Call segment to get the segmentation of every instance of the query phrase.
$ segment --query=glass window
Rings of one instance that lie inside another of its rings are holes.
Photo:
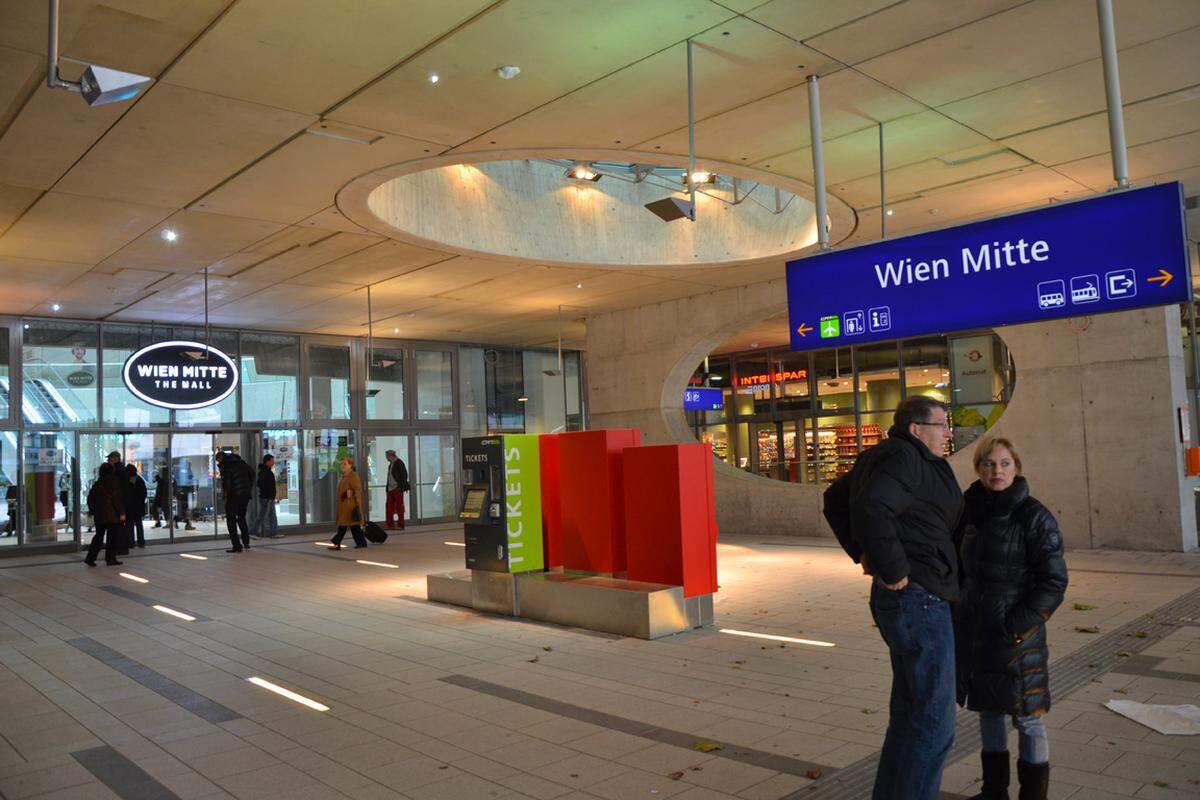
[[[23,382],[22,416],[27,424],[72,427],[96,424],[98,391],[97,362],[98,328],[92,324],[31,320],[24,323]]]
[[[305,430],[305,448],[304,471],[306,523],[335,523],[337,515],[337,488],[341,478],[341,460],[346,457],[357,459],[353,431],[339,429]]]
[[[773,353],[770,361],[771,365],[772,379],[775,385],[776,399],[776,406],[779,411],[809,413],[812,409],[809,384],[809,356],[807,352],[796,353],[788,351]]]
[[[461,432],[462,436],[481,436],[487,434],[487,399],[484,354],[484,349],[476,347],[462,347],[459,352],[460,376],[459,393]]]
[[[731,426],[723,424],[707,426],[700,429],[700,441],[707,443],[712,447],[713,453],[716,458],[728,464],[733,464],[733,455],[729,446],[729,431]]]
[[[949,394],[951,401],[951,421],[953,429],[952,449],[956,452],[968,446],[994,425],[1005,409],[1006,394],[1005,381],[1007,354],[999,338],[990,334],[949,339],[951,372]]]
[[[771,380],[770,366],[765,353],[738,356],[735,366],[736,392],[736,412],[740,417],[761,413],[769,413],[771,409]]]
[[[20,498],[20,489],[18,483],[18,435],[16,431],[2,431],[0,435],[0,492],[5,500],[0,505],[0,547],[19,544],[19,539],[16,535],[17,529],[18,506]]]
[[[416,402],[416,416],[419,421],[450,421],[454,419],[454,406],[452,360],[452,353],[448,351],[433,351],[417,350],[415,356]]]
[[[557,353],[538,351],[525,351],[522,355],[523,382],[525,393],[525,432],[531,434],[552,433],[561,432],[566,429],[566,401],[565,370],[560,370]]]
[[[516,350],[487,349],[484,354],[487,383],[487,407],[488,433],[524,433],[524,403],[520,401],[524,394],[524,378],[521,352]]]
[[[23,544],[71,542],[75,537],[72,521],[72,468],[74,461],[74,433],[26,432],[25,437],[24,494],[25,504]]]
[[[237,423],[237,392],[217,404],[197,409],[176,410],[176,424],[182,427],[194,427]],[[234,363],[238,363],[238,337],[236,331],[212,330],[207,340],[204,328],[175,328],[172,333],[175,339],[204,343],[208,341],[212,347],[226,353]]]
[[[564,369],[566,376],[566,404],[567,412],[566,429],[569,431],[584,430],[584,415],[582,399],[582,384],[581,355],[577,352],[564,353]]]
[[[9,353],[9,330],[4,324],[0,322],[0,421],[7,419],[10,413]]]
[[[298,421],[299,339],[292,336],[252,333],[242,333],[241,338],[241,366],[242,418],[247,422],[274,424]]]
[[[104,366],[102,374],[103,414],[105,425],[126,428],[135,428],[169,424],[170,410],[143,402],[125,387],[123,375],[124,363],[136,351],[155,342],[164,340],[164,336],[156,336],[153,328],[149,327],[105,324],[102,329]],[[168,331],[160,328],[157,333],[165,335]]]
[[[377,347],[373,346],[370,353],[369,378],[366,395],[366,418],[374,419],[402,420],[405,416],[404,368],[405,361],[403,349],[396,347]]]
[[[893,342],[861,346],[855,350],[858,380],[858,399],[860,411],[861,444],[863,449],[878,444],[891,426],[894,412],[901,400],[901,393],[898,345]]]
[[[850,469],[858,452],[858,436],[855,413],[855,397],[851,351],[848,347],[816,352],[813,360],[816,385],[818,417],[816,429],[810,430],[807,445],[808,452],[817,463],[814,476],[818,482],[829,482]]]
[[[278,525],[283,526],[300,525],[300,502],[299,493],[300,471],[300,449],[297,431],[293,429],[267,429],[262,432],[262,445],[260,458],[270,453],[275,458],[274,469],[276,483],[276,510]]]
[[[348,346],[310,345],[308,349],[309,391],[309,416],[314,419],[347,419],[351,418],[350,397],[350,351]]]
[[[410,468],[409,437],[405,435],[381,435],[365,435],[366,471],[365,489],[369,499],[369,511],[371,519],[382,525],[388,521],[387,494],[389,463],[387,459],[387,450],[394,450],[397,458],[403,463],[406,469]],[[404,505],[402,516],[405,521],[412,519],[411,496],[401,492],[400,497]],[[410,484],[413,476],[410,469]]]
[[[456,435],[418,435],[417,440],[417,463],[416,480],[412,481],[417,495],[420,520],[432,520],[456,517],[459,494],[458,485],[458,467],[456,451]]]

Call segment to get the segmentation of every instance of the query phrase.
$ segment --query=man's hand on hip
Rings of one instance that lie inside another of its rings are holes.
[[[892,584],[883,583],[885,588],[892,591],[898,591],[904,589],[909,583],[908,577],[906,576],[896,583]]]

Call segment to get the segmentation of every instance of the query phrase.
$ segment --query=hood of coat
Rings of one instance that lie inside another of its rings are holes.
[[[1007,489],[998,492],[992,491],[983,486],[982,482],[977,480],[967,489],[964,496],[967,512],[972,520],[977,522],[989,519],[1008,517],[1029,495],[1028,483],[1023,476],[1018,475]]]

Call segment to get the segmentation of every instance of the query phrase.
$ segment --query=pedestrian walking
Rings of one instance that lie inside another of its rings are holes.
[[[973,457],[978,480],[965,492],[965,512],[961,529],[962,592],[956,627],[959,674],[959,702],[978,713],[982,742],[983,789],[973,800],[1009,800],[1010,760],[1008,749],[1008,718],[1018,731],[1018,760],[1019,800],[1046,800],[1049,783],[1049,748],[1044,716],[1051,708],[1046,622],[1064,599],[1068,578],[1059,526],[1051,511],[1031,496],[1016,448],[1008,438],[989,437],[980,442]]]
[[[144,519],[146,512],[146,500],[148,492],[145,482],[140,475],[135,464],[130,463],[125,466],[126,479],[123,483],[123,500],[127,537],[131,545],[136,544],[140,548],[145,548]]]
[[[411,489],[409,481],[407,468],[403,461],[398,457],[395,450],[387,450],[385,454],[388,463],[388,474],[386,486],[386,524],[389,529],[405,530],[405,507],[404,494]]]
[[[232,547],[225,552],[239,553],[250,547],[246,512],[252,496],[255,477],[253,469],[236,453],[220,451],[215,456],[222,483],[227,527]]]
[[[354,540],[356,548],[367,548],[367,542],[362,529],[363,514],[361,496],[361,482],[351,458],[342,458],[341,465],[342,477],[338,486],[338,495],[337,532],[331,541],[335,549],[341,549],[341,542],[349,528]]]
[[[106,462],[100,466],[97,478],[90,489],[87,498],[87,507],[94,520],[95,532],[85,556],[84,563],[90,566],[95,566],[100,549],[104,547],[106,565],[118,565],[123,564],[117,558],[120,545],[119,539],[125,539],[124,523],[125,519],[122,498],[121,487],[112,464]]]
[[[252,536],[259,537],[282,538],[283,534],[279,533],[276,509],[277,487],[274,465],[275,461],[273,455],[266,453],[258,467],[256,487],[258,496],[257,505],[250,529]]]
[[[164,465],[154,476],[154,497],[152,503],[152,511],[155,521],[153,527],[158,528],[162,526],[162,521],[166,521],[169,528],[170,518],[170,496],[169,477],[167,469]]]

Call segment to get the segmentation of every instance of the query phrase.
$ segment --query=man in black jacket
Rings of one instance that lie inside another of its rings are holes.
[[[870,606],[876,624],[890,652],[893,674],[889,723],[875,782],[873,800],[933,800],[938,797],[943,767],[953,742],[956,683],[953,628],[949,604],[958,600],[957,555],[953,535],[963,508],[962,493],[943,452],[950,435],[945,406],[931,397],[917,396],[906,399],[897,410],[887,440],[861,455],[850,479],[850,530],[862,549],[863,568],[873,576]]]
[[[278,533],[278,525],[275,505],[277,494],[276,476],[273,470],[275,461],[273,455],[267,453],[258,467],[257,478],[258,504],[250,529],[253,536],[260,537],[281,538],[282,534]]]
[[[254,470],[235,453],[220,451],[215,456],[222,483],[225,504],[226,522],[232,546],[227,552],[238,553],[250,548],[246,512],[250,501],[255,480]],[[242,537],[239,542],[239,529]]]
[[[397,455],[394,450],[387,450],[385,455],[389,463],[386,487],[386,524],[389,529],[393,529],[397,525],[392,521],[398,517],[398,528],[403,531],[405,524],[405,514],[404,493],[410,489],[408,474],[405,464]]]

